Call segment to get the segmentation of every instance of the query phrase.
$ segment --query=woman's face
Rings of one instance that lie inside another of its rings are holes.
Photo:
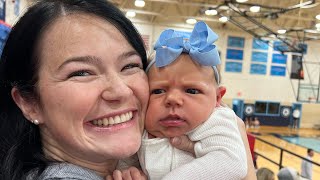
[[[39,43],[37,54],[40,60],[39,80],[38,84],[40,97],[40,103],[36,117],[40,123],[40,127],[45,153],[52,157],[66,161],[76,160],[94,162],[104,162],[109,159],[117,159],[127,157],[136,152],[140,145],[141,134],[148,98],[148,86],[147,78],[142,68],[142,63],[141,59],[133,48],[116,28],[106,21],[97,17],[81,14],[74,14],[61,17],[54,22],[43,34]]]

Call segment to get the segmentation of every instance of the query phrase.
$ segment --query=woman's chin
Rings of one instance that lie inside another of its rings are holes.
[[[135,154],[139,149],[141,144],[140,142],[142,141],[139,141],[139,143],[132,143],[128,144],[128,143],[124,145],[124,143],[122,146],[118,147],[118,150],[114,149],[115,150],[113,154],[114,158],[117,159],[122,159],[127,158]]]
[[[113,143],[112,151],[112,155],[117,158],[120,159],[121,159],[129,157],[134,154],[139,150],[141,143],[141,135],[139,134],[135,135],[133,135],[126,137],[119,138],[118,141]]]

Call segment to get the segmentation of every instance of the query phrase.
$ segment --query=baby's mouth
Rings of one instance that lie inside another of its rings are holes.
[[[160,124],[164,126],[171,127],[179,126],[185,123],[186,121],[181,117],[177,115],[170,115],[166,116],[167,117],[161,119],[160,122]]]
[[[161,121],[172,120],[183,120],[179,115],[175,114],[171,114],[167,116],[166,117],[161,119]]]

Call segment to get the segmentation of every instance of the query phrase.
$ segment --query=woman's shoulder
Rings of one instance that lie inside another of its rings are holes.
[[[56,179],[69,180],[73,179],[84,180],[103,180],[103,178],[95,173],[95,172],[89,169],[67,163],[54,163],[56,164],[49,165],[43,172],[39,177],[36,173],[31,173],[27,176],[27,180],[39,179],[40,180],[52,180]]]

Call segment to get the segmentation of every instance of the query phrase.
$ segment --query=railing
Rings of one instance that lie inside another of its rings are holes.
[[[281,162],[277,162],[263,155],[262,154],[255,151],[255,155],[256,153],[257,155],[262,157],[267,160],[276,165],[279,167],[279,171],[283,166],[282,167],[283,152],[284,152],[288,153],[299,158],[304,160],[310,162],[315,165],[320,166],[320,164],[301,156],[297,154],[282,148],[269,142],[262,139],[258,137],[255,137],[255,139],[267,144],[276,148],[280,150],[280,159],[279,161]]]

